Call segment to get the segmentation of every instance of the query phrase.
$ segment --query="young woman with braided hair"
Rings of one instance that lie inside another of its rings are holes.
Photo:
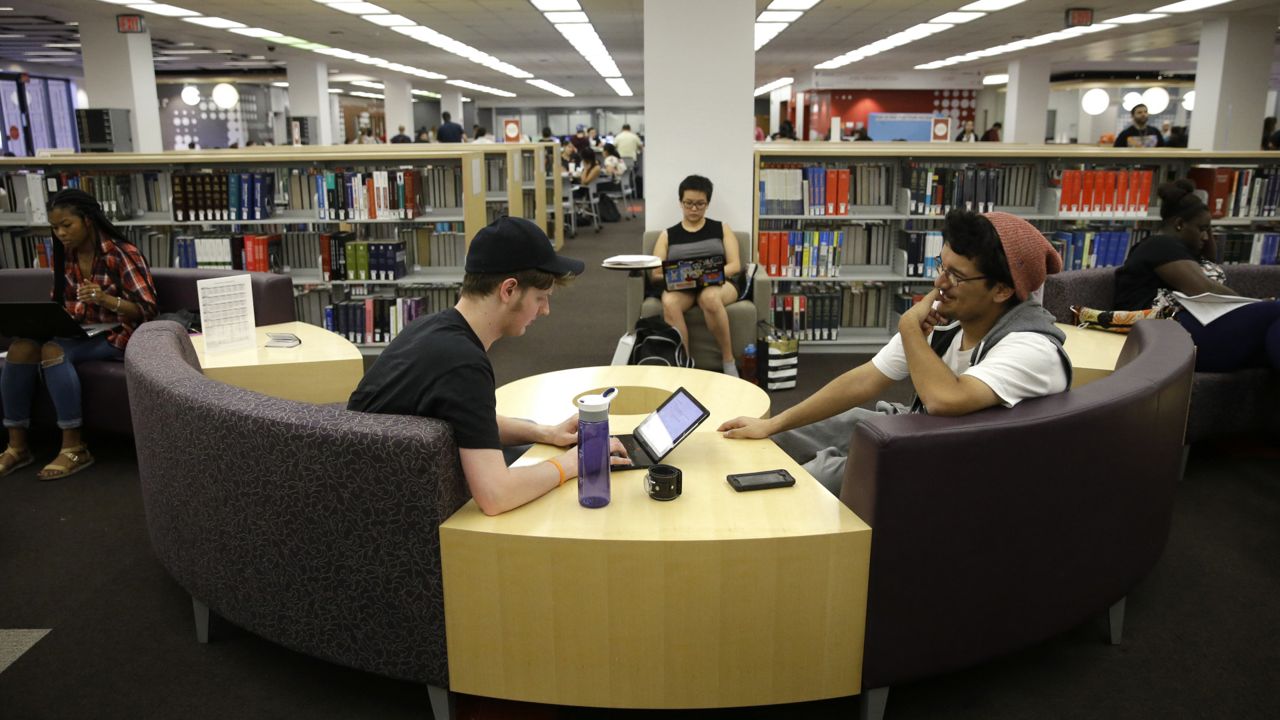
[[[69,314],[82,323],[120,323],[118,329],[90,338],[14,338],[0,374],[0,393],[3,397],[4,424],[8,433],[8,446],[0,456],[0,477],[34,461],[27,440],[32,403],[41,374],[52,399],[62,433],[62,448],[58,455],[38,473],[39,480],[57,480],[89,467],[94,462],[82,438],[81,386],[75,367],[84,361],[122,361],[129,338],[138,325],[156,316],[156,301],[153,281],[145,260],[134,245],[107,219],[95,197],[77,189],[65,189],[54,195],[49,204],[49,219],[55,240],[52,245],[53,299],[62,303]]]
[[[1240,294],[1224,284],[1225,272],[1213,260],[1216,254],[1211,228],[1211,216],[1205,201],[1189,180],[1180,179],[1158,187],[1162,225],[1155,233],[1134,246],[1124,264],[1115,274],[1115,308],[1121,310],[1140,310],[1152,308],[1158,317],[1172,317],[1190,333],[1197,349],[1196,370],[1211,372],[1229,372],[1248,367],[1267,367],[1280,372],[1280,303],[1273,299],[1247,303],[1203,326],[1172,294],[1175,290],[1191,297],[1205,292],[1226,295]]]

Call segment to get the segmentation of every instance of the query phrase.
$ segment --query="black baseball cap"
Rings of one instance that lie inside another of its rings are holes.
[[[465,268],[466,273],[503,273],[534,269],[545,271],[556,275],[581,274],[585,267],[583,261],[557,255],[549,237],[536,223],[522,218],[502,216],[479,231],[471,241],[466,257]]]

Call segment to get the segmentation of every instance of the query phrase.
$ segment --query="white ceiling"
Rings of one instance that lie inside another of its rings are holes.
[[[804,81],[817,72],[823,87],[848,87],[859,75],[906,71],[919,64],[1063,28],[1065,8],[1082,5],[1081,0],[1033,0],[834,71],[814,71],[813,65],[964,5],[968,0],[823,0],[756,54],[756,77],[759,85],[787,75]],[[604,81],[527,0],[372,0],[376,3],[583,96],[605,99],[615,97]],[[364,53],[518,93],[520,104],[554,100],[554,96],[507,76],[311,0],[169,0],[172,4],[331,46]],[[1049,55],[1055,73],[1102,70],[1194,72],[1200,24],[1209,18],[1238,13],[1269,14],[1272,26],[1280,22],[1280,4],[1275,0],[1237,0],[1217,8],[1102,32],[1092,36],[1024,51]],[[92,0],[0,0],[11,12],[0,11],[0,36],[22,34],[24,38],[0,38],[0,59],[31,62],[25,51],[41,48],[45,42],[75,40],[75,28],[64,23],[103,21],[130,9]],[[229,58],[237,68],[249,68],[261,56],[260,67],[283,69],[289,58],[305,52],[286,48],[268,49],[271,43],[152,14],[145,14],[155,44],[167,46],[189,43],[211,50],[232,50],[233,54],[193,55],[186,60],[156,64],[182,70],[231,70],[221,63]],[[643,0],[579,0],[636,96],[643,96]],[[1153,8],[1169,0],[1094,1],[1095,21]],[[950,70],[1000,72],[1019,53],[957,66]],[[372,75],[381,71],[366,65],[324,58],[341,71]],[[438,91],[445,87],[442,81],[413,80],[414,87]],[[73,72],[78,72],[79,55],[58,60]],[[1280,57],[1273,57],[1273,84],[1280,85]],[[763,10],[770,0],[755,0],[757,9]]]

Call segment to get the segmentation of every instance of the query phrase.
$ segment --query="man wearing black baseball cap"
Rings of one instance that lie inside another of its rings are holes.
[[[529,502],[577,475],[577,453],[573,448],[541,464],[509,469],[503,457],[503,447],[538,442],[567,447],[577,442],[577,415],[553,427],[497,415],[495,378],[486,350],[501,337],[522,335],[535,319],[550,312],[550,298],[555,288],[584,271],[583,262],[557,255],[547,234],[533,221],[503,216],[478,232],[469,245],[459,300],[454,307],[414,321],[397,336],[382,353],[350,397],[347,409],[363,412],[414,415],[441,419],[451,424],[470,492],[483,513],[496,515]],[[621,444],[614,438],[612,450],[626,458]]]

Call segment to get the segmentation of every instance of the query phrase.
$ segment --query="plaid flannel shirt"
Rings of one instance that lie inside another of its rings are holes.
[[[158,310],[153,280],[145,260],[134,244],[116,242],[103,232],[99,239],[89,280],[99,285],[104,293],[135,304],[140,308],[143,317],[138,321],[130,320],[106,307],[77,301],[77,289],[85,280],[76,257],[68,253],[64,262],[65,286],[63,300],[65,308],[80,323],[120,322],[122,328],[107,334],[108,342],[123,351],[137,325],[155,318]]]

